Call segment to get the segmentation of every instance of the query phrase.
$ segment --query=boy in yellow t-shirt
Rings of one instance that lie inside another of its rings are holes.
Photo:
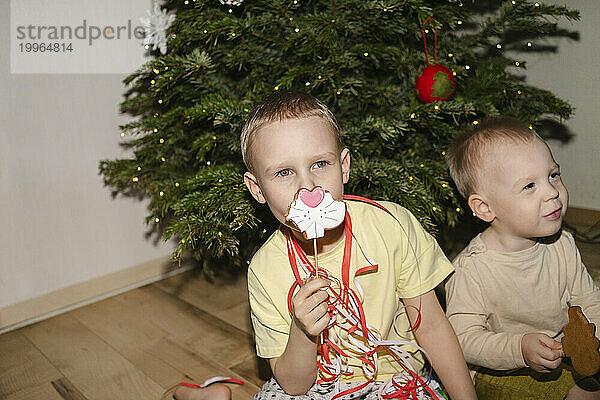
[[[332,194],[334,200],[341,201],[350,170],[350,152],[341,145],[341,135],[335,118],[325,105],[309,95],[301,93],[276,92],[257,105],[251,112],[241,134],[241,144],[244,160],[248,168],[243,180],[258,203],[266,203],[281,225],[253,257],[248,273],[249,299],[258,357],[267,358],[275,377],[266,383],[254,399],[332,399],[336,391],[321,392],[315,383],[318,375],[317,364],[319,336],[329,323],[327,288],[331,281],[321,278],[309,279],[293,293],[291,316],[288,306],[288,293],[295,280],[288,255],[287,242],[292,236],[310,260],[314,256],[313,244],[287,222],[285,216],[289,205],[300,188],[312,189],[318,185]],[[319,267],[327,270],[330,275],[342,281],[341,270],[344,253],[350,250],[349,275],[353,277],[359,268],[370,265],[373,260],[378,264],[378,271],[356,277],[364,293],[363,304],[368,325],[377,330],[383,339],[401,339],[417,343],[427,351],[432,365],[452,399],[475,399],[475,392],[457,340],[435,296],[434,289],[452,271],[452,267],[435,241],[406,209],[392,203],[383,203],[389,214],[375,206],[347,200],[348,220],[337,228],[325,231],[325,236],[318,239]],[[348,396],[354,398],[377,398],[380,384],[401,369],[389,355],[378,354],[378,366],[374,381],[363,387],[367,380],[360,364],[349,360],[353,376],[342,375],[339,390],[363,388]],[[192,399],[191,394],[201,395],[201,391],[186,390],[185,396],[180,398]],[[422,359],[417,357],[413,368],[418,372],[422,366]],[[409,327],[417,325],[418,308],[422,319],[412,334]],[[394,329],[394,316],[404,305],[407,309],[398,316]],[[352,239],[351,249],[345,249],[350,234]],[[357,289],[351,278],[350,287]]]

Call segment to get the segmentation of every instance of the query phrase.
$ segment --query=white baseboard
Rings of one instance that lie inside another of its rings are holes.
[[[168,256],[167,256],[99,277],[74,285],[31,299],[15,304],[0,309],[0,334],[31,324],[77,308],[154,282],[173,275],[189,270],[191,266],[183,267],[173,266]]]

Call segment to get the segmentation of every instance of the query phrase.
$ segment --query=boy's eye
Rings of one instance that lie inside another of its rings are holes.
[[[285,177],[290,175],[291,174],[291,170],[289,169],[282,169],[276,173],[276,176]]]
[[[551,173],[550,176],[551,179],[555,179],[560,178],[560,172],[553,172],[555,173]]]
[[[524,190],[530,190],[534,188],[536,183],[532,182],[528,184],[524,187]]]
[[[329,162],[325,161],[321,160],[323,161],[319,161],[315,163],[315,167],[317,168],[321,168],[325,167],[328,163]]]

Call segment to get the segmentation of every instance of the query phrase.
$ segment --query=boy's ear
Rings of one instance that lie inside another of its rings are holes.
[[[258,179],[250,172],[245,172],[244,177],[244,182],[248,189],[252,195],[258,202],[262,204],[266,203],[266,199],[263,194],[258,182]]]
[[[350,174],[350,153],[349,149],[345,148],[342,151],[340,156],[342,169],[343,182],[344,184],[348,182]]]
[[[489,206],[487,199],[480,194],[474,193],[469,196],[468,200],[468,204],[472,211],[475,216],[486,222],[491,222],[495,219],[495,215]]]

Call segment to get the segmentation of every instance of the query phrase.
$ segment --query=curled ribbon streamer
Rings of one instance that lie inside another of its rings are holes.
[[[317,382],[320,391],[329,391],[333,388],[334,395],[332,400],[344,397],[360,390],[374,381],[377,370],[377,351],[383,349],[400,365],[405,372],[396,374],[381,385],[378,395],[382,399],[410,399],[415,400],[426,399],[428,395],[435,400],[440,398],[432,386],[434,382],[428,377],[424,381],[410,363],[415,360],[413,356],[400,346],[411,346],[422,352],[428,358],[427,353],[419,346],[413,342],[400,340],[383,340],[380,333],[367,323],[363,307],[364,292],[356,278],[359,273],[378,270],[376,265],[361,268],[353,278],[356,291],[349,286],[349,274],[352,237],[350,214],[346,210],[345,221],[345,245],[342,266],[342,284],[334,277],[330,276],[327,270],[320,267],[317,272],[291,233],[286,234],[288,255],[295,279],[288,293],[288,309],[292,314],[292,299],[295,289],[302,286],[307,278],[318,274],[318,277],[328,279],[334,283],[327,288],[329,296],[328,302],[330,321],[322,335],[320,356],[317,361],[319,376]],[[352,377],[355,371],[347,364],[351,358],[361,362],[363,372],[368,381],[347,391],[340,391],[340,376]],[[371,200],[365,199],[369,202],[378,206],[389,213],[386,209]],[[420,313],[417,307],[418,316],[417,323],[411,330],[417,329]],[[396,320],[401,310],[394,315],[394,329]],[[357,195],[351,199],[362,200]]]

